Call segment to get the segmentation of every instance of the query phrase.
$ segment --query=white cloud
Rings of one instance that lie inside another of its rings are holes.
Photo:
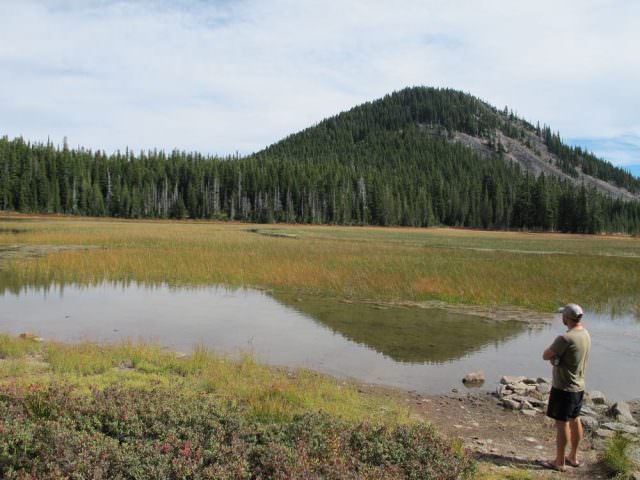
[[[580,146],[602,157],[607,159],[613,163],[622,166],[627,167],[640,165],[640,137],[627,135],[613,138],[574,138],[566,140],[571,144]]]
[[[68,136],[71,144],[106,149],[177,148],[222,154],[253,151],[337,112],[410,85],[448,86],[468,91],[500,107],[507,104],[529,119],[544,122],[572,138],[640,136],[640,63],[633,61],[640,38],[635,22],[640,16],[640,3],[629,1],[542,1],[531,3],[496,1],[481,2],[328,0],[322,1],[264,0],[228,1],[138,1],[88,2],[32,0],[0,3],[3,26],[0,37],[0,133],[41,140]]]

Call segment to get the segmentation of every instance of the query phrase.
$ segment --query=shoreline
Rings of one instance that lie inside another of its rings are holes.
[[[543,413],[528,415],[517,409],[511,410],[503,408],[503,401],[493,392],[482,390],[469,390],[462,387],[447,394],[426,394],[390,386],[365,383],[300,369],[262,365],[270,374],[294,382],[307,375],[312,375],[316,382],[321,379],[336,386],[338,390],[353,391],[362,396],[364,402],[373,401],[380,405],[394,405],[407,411],[409,423],[428,423],[452,442],[460,441],[465,451],[479,462],[483,469],[506,468],[538,472],[537,461],[552,455],[554,444],[553,422],[546,418]],[[582,451],[586,467],[571,473],[570,478],[596,478],[600,471],[599,455],[608,437],[600,439],[588,433]],[[126,362],[109,368],[103,373],[94,374],[79,383],[88,385],[100,382],[100,376],[136,374],[141,366]],[[48,372],[51,368],[40,353],[29,358],[34,367]],[[200,353],[185,354],[164,349],[164,352],[176,358],[178,362],[188,362]],[[50,343],[25,334],[21,339],[37,343],[40,352]],[[629,402],[635,417],[640,419],[640,398]],[[52,376],[50,382],[64,384],[64,377]],[[105,350],[109,345],[97,343],[91,345],[98,350]],[[234,392],[227,394],[223,391],[222,395],[232,401]],[[0,367],[10,359],[0,360]],[[234,365],[238,365],[239,360],[230,360]],[[75,344],[63,344],[72,348]],[[240,379],[241,384],[248,379]]]

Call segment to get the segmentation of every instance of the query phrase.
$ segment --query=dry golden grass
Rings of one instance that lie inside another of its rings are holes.
[[[640,239],[624,237],[465,231],[453,229],[421,229],[315,226],[261,226],[231,223],[157,221],[130,221],[14,216],[0,221],[0,245],[74,245],[92,248],[59,251],[37,258],[14,259],[6,262],[0,273],[0,286],[16,289],[23,285],[46,285],[52,283],[94,284],[104,281],[135,281],[153,284],[192,285],[221,284],[233,286],[250,286],[359,299],[399,300],[442,300],[455,303],[505,305],[516,305],[541,310],[549,310],[568,301],[580,302],[593,309],[601,308],[612,302],[638,303],[640,287]],[[263,235],[250,231],[257,228],[263,231],[271,229],[296,236],[292,238]]]

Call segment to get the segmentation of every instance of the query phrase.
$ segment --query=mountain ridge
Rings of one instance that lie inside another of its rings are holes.
[[[534,126],[507,110],[501,111],[467,93],[446,89],[414,86],[358,106],[287,137],[254,154],[243,157],[207,157],[197,153],[150,151],[135,155],[129,151],[108,155],[87,150],[28,143],[21,139],[0,138],[0,209],[28,212],[48,212],[133,218],[210,218],[269,223],[274,222],[364,225],[448,226],[594,233],[599,232],[640,232],[640,180],[579,148],[567,146],[549,127]]]
[[[361,110],[373,109],[386,102],[395,102],[397,107],[411,108],[414,103],[414,111],[404,112],[382,124],[388,130],[398,129],[412,123],[425,130],[461,143],[484,155],[500,154],[536,176],[542,171],[578,185],[583,182],[607,195],[627,200],[640,200],[640,178],[579,147],[573,147],[563,143],[559,133],[553,133],[548,126],[536,126],[505,109],[501,111],[487,102],[467,93],[458,90],[419,86],[402,89],[375,100],[364,103],[325,119],[314,125],[284,138],[253,155],[267,153],[273,148],[296,137],[351,115],[370,116]],[[461,104],[467,102],[467,108],[476,108],[475,118],[448,117],[442,106],[438,112],[438,102],[433,102],[432,109],[419,111],[420,94],[428,96],[440,95],[457,97]],[[585,161],[588,161],[588,171],[585,171]]]

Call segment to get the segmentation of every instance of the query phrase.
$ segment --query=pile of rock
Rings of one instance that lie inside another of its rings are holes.
[[[502,376],[500,383],[496,389],[495,394],[500,400],[500,404],[506,409],[520,411],[523,415],[533,416],[546,411],[547,402],[547,398],[551,388],[549,380],[542,378],[533,378],[518,376]]]
[[[585,430],[592,432],[597,437],[604,438],[613,437],[617,431],[635,440],[640,439],[640,429],[637,421],[631,413],[629,405],[624,401],[609,403],[603,393],[598,391],[591,391],[586,393],[582,409],[581,420]],[[518,411],[525,415],[534,416],[539,413],[545,413],[548,402],[548,395],[551,389],[550,380],[543,378],[534,378],[507,376],[503,376],[494,394],[500,399],[500,404],[506,409]]]

